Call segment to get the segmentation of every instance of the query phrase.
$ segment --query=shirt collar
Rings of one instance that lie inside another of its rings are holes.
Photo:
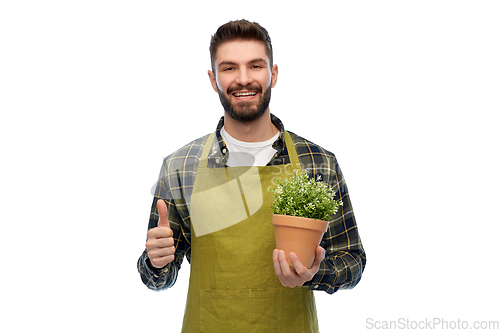
[[[209,155],[207,159],[214,159],[215,164],[221,165],[225,165],[229,156],[227,147],[222,137],[220,132],[224,124],[224,115],[219,120],[216,131],[216,136],[217,146],[215,146],[215,142]],[[279,136],[272,146],[277,152],[277,156],[281,156],[284,146],[285,148],[284,137],[284,128],[283,124],[279,118],[272,114],[271,115],[271,120],[274,125],[279,129]],[[218,149],[216,148],[218,145]]]

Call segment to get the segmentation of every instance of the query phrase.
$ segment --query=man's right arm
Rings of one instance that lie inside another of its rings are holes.
[[[155,197],[152,205],[148,231],[148,238],[145,249],[138,261],[137,267],[143,282],[148,288],[157,291],[163,290],[171,287],[176,281],[178,272],[184,257],[187,242],[183,235],[179,221],[177,211],[172,202]]]

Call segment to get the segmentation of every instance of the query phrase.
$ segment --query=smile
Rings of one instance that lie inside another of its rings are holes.
[[[237,92],[233,93],[233,95],[235,98],[242,99],[248,99],[253,97],[257,95],[257,92],[255,91],[246,91],[244,92]]]

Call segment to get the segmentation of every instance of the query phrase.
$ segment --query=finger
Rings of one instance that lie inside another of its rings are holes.
[[[275,274],[279,277],[283,276],[282,275],[282,272],[278,257],[278,251],[276,248],[273,252],[273,263],[275,271]]]
[[[148,239],[146,243],[146,248],[149,250],[165,248],[174,246],[174,241],[172,237],[166,236],[165,237],[161,236],[160,237],[152,238]],[[155,228],[158,230],[165,230],[170,231],[170,229],[168,228]]]
[[[168,256],[152,259],[150,257],[150,261],[154,268],[160,269],[164,267],[175,259],[174,255],[170,255]]]
[[[311,268],[308,270],[312,273],[312,277],[313,276],[318,272],[320,264],[324,260],[325,256],[325,251],[322,247],[318,246],[316,250],[316,255]]]
[[[287,259],[285,252],[283,250],[279,250],[278,253],[278,258],[281,270],[284,276],[290,276],[292,272],[291,271],[290,266]]]
[[[325,250],[320,246],[319,245],[316,249],[316,255],[312,265],[312,267],[319,266],[320,262],[321,263],[325,257]]]
[[[296,273],[300,276],[303,277],[303,275],[307,273],[307,269],[302,263],[299,258],[294,252],[290,252],[289,255],[290,260],[294,268]]]
[[[171,227],[169,226],[168,215],[168,210],[166,204],[163,199],[159,198],[157,202],[157,208],[159,216],[158,227]]]
[[[159,227],[161,228],[156,227],[149,230],[148,229],[147,236],[147,240],[154,240],[160,238],[168,238],[173,236],[173,232],[170,228],[166,227]]]
[[[169,247],[161,248],[157,248],[150,250],[148,250],[148,257],[151,259],[156,259],[161,258],[167,256],[174,255],[175,253],[175,247],[173,246]]]

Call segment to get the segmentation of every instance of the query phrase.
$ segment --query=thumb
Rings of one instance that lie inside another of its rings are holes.
[[[159,216],[158,227],[171,227],[169,226],[168,215],[168,210],[166,204],[163,199],[161,199],[159,198],[157,202],[157,208]]]
[[[312,267],[318,266],[318,268],[321,262],[322,262],[325,257],[325,251],[322,247],[318,246],[316,249],[316,254]]]

